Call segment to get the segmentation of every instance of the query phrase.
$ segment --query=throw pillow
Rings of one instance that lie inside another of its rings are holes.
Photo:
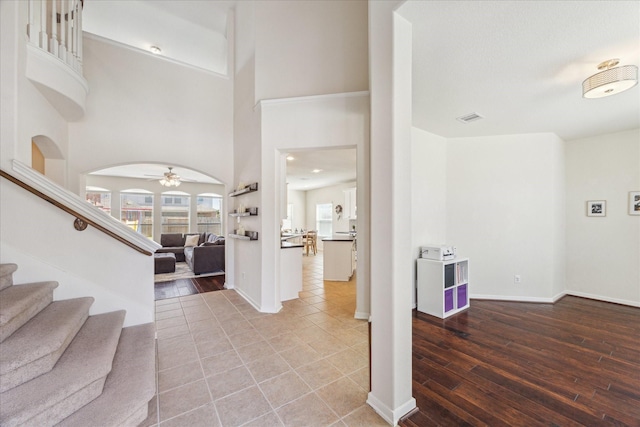
[[[199,241],[200,236],[198,235],[188,235],[187,237],[186,235],[185,246],[186,247],[190,247],[188,246],[194,247],[192,246],[197,246]]]
[[[214,242],[212,243],[215,245],[225,245],[225,239],[220,237]]]

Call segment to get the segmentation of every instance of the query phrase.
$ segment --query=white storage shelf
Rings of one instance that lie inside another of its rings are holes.
[[[419,258],[417,262],[417,310],[440,318],[445,318],[469,308],[469,258],[458,258],[446,261],[438,261]]]

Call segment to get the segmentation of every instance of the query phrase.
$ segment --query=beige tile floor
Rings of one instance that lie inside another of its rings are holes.
[[[299,299],[283,303],[284,307],[279,314],[262,314],[257,311],[233,290],[227,290],[157,301],[156,310],[158,373],[158,393],[150,405],[150,415],[141,426],[214,426],[296,426],[384,426],[388,425],[365,403],[369,386],[368,345],[368,323],[354,318],[355,304],[355,280],[348,282],[322,281],[322,253],[316,256],[303,256],[303,288]]]

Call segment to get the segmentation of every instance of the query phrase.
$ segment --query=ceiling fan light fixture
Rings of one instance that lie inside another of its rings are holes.
[[[180,176],[172,172],[172,167],[168,167],[169,171],[164,173],[164,177],[159,180],[160,184],[166,187],[176,187],[180,185],[181,184],[180,177]]]
[[[582,82],[583,98],[593,99],[605,97],[620,93],[637,85],[638,81],[638,68],[634,65],[630,65],[615,67],[619,63],[619,59],[610,59],[599,64],[598,69],[602,71],[591,76]]]

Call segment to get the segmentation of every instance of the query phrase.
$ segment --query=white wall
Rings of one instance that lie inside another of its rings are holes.
[[[295,98],[283,100],[260,102],[260,109],[262,116],[262,213],[261,218],[264,238],[262,242],[263,268],[262,283],[264,292],[278,294],[279,272],[273,266],[279,266],[279,251],[274,251],[280,244],[279,235],[280,209],[284,209],[282,198],[286,165],[282,160],[282,154],[303,150],[310,151],[325,148],[357,148],[357,158],[367,158],[368,142],[368,93],[349,93],[324,96]],[[364,299],[358,303],[357,312],[369,313],[367,296],[368,290],[368,256],[363,255],[362,260],[358,258],[358,271],[363,273],[358,275],[358,293]],[[367,187],[368,165],[358,165],[357,176],[358,188]],[[368,230],[366,224],[368,209],[359,210],[358,230]],[[307,199],[307,210],[304,228],[314,227],[315,219],[309,224],[309,214],[315,215],[315,204],[312,212],[308,211],[309,202]],[[368,232],[364,231],[358,235],[360,247],[366,248],[368,240]],[[366,206],[366,189],[361,196],[365,199],[359,202],[358,206]],[[338,199],[344,204],[344,195]],[[360,285],[367,288],[361,290]]]
[[[183,166],[212,176],[227,184],[233,181],[233,80],[165,61],[153,55],[132,50],[93,36],[84,36],[84,74],[90,85],[86,113],[80,121],[69,124],[69,178],[72,191],[80,192],[83,186],[78,175],[113,165],[149,162]]]
[[[233,210],[240,203],[247,207],[259,207],[258,217],[241,218],[246,230],[259,232],[259,241],[247,241],[228,239],[228,244],[233,254],[227,268],[228,272],[225,278],[227,287],[233,287],[246,299],[258,309],[272,312],[277,311],[275,301],[265,301],[261,279],[262,267],[262,242],[264,236],[261,217],[265,214],[264,196],[264,185],[261,172],[261,156],[262,158],[260,111],[254,110],[255,78],[255,45],[254,22],[254,2],[238,2],[235,15],[235,26],[238,37],[235,44],[235,81],[233,98],[234,106],[233,124],[234,128],[234,176],[230,190],[235,189],[241,183],[249,184],[258,181],[259,191],[229,200],[229,209]],[[229,225],[229,230],[235,228]]]
[[[18,263],[18,269],[14,276],[14,283],[19,284],[40,281],[58,281],[59,285],[54,294],[54,300],[91,296],[95,298],[91,314],[123,309],[127,311],[125,326],[151,322],[154,318],[153,292],[153,257],[142,254],[90,226],[80,233],[73,228],[74,217],[29,193],[14,184],[2,179],[0,185],[2,200],[0,207],[0,232],[2,239],[0,246],[0,263]]]
[[[28,2],[18,1],[1,1],[0,6],[0,44],[0,83],[2,98],[0,104],[2,125],[0,129],[0,166],[7,171],[11,171],[11,160],[16,159],[27,165],[31,165],[31,144],[32,138],[40,135],[45,136],[56,146],[62,159],[67,159],[67,123],[55,109],[26,77],[26,25],[28,21]],[[65,176],[57,173],[51,177],[58,185],[66,186]]]
[[[450,138],[447,144],[447,220],[446,244],[457,246],[459,255],[470,257],[470,295],[476,298],[516,299],[551,302],[564,287],[564,211],[563,142],[553,134],[529,134],[470,138]],[[522,283],[514,284],[515,274],[522,276]]]
[[[567,291],[573,294],[627,304],[640,306],[640,216],[628,215],[628,191],[640,191],[640,130],[635,130],[570,141],[566,142],[566,174],[567,190],[566,229],[567,251],[566,255],[567,273]],[[586,217],[586,204],[587,200],[607,200],[606,217]]]
[[[447,155],[447,139],[414,127],[412,133],[411,156],[412,160],[411,171],[412,194],[411,213],[411,234],[413,259],[418,258],[420,247],[431,244],[446,244],[446,226],[447,222],[446,213]],[[414,267],[412,277],[413,283],[416,283],[416,271]],[[415,305],[415,293],[413,302]]]
[[[293,97],[360,91],[368,90],[367,50],[368,46],[367,31],[367,1],[328,1],[306,0],[302,1],[255,1],[256,15],[256,86],[255,101]]]

